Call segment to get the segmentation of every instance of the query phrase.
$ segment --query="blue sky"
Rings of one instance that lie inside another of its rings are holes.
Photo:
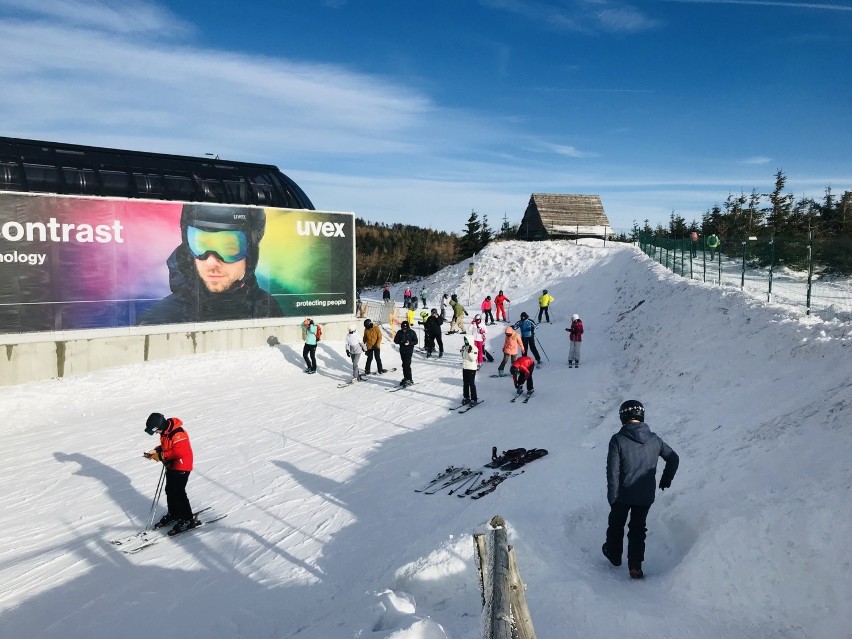
[[[498,228],[504,216],[519,223],[531,192],[599,193],[614,228],[629,228],[634,220],[666,223],[672,210],[691,220],[732,192],[770,191],[778,168],[787,173],[789,192],[820,198],[828,185],[836,195],[852,188],[852,3],[668,0],[629,3],[609,0],[227,1],[125,2],[0,0],[0,132],[5,135],[194,155],[213,153],[229,159],[275,163],[303,187],[318,209],[352,211],[369,220],[461,231],[472,208]]]

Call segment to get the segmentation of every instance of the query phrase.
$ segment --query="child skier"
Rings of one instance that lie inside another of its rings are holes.
[[[525,353],[525,348],[522,339],[512,327],[506,327],[504,344],[502,350],[503,354],[503,358],[498,368],[498,376],[502,377],[505,376],[504,369],[507,362],[511,360],[513,366],[517,358]]]
[[[464,335],[464,343],[461,349],[463,374],[463,406],[469,403],[476,405],[478,401],[475,379],[478,367],[476,349],[470,344],[470,336]]]
[[[481,304],[481,309],[484,315],[485,325],[491,325],[495,324],[494,317],[492,313],[492,302],[491,297],[489,294]]]
[[[571,327],[565,329],[569,334],[570,345],[569,352],[569,367],[579,367],[579,362],[582,337],[584,330],[583,324],[578,314],[573,314],[571,318],[572,322]]]
[[[362,354],[367,351],[366,347],[362,339],[357,334],[357,328],[354,324],[349,326],[347,336],[345,341],[346,353],[350,358],[352,363],[352,379],[350,383],[358,382],[362,380],[359,370],[359,362]]]
[[[526,383],[527,395],[531,395],[534,391],[533,382],[533,373],[535,366],[534,361],[529,356],[525,355],[515,361],[509,370],[512,374],[514,384],[518,395],[522,394],[524,383]]]
[[[165,467],[165,491],[167,499],[167,513],[155,524],[155,528],[161,528],[172,522],[176,522],[168,535],[174,535],[199,525],[199,521],[194,515],[186,493],[186,486],[193,467],[193,453],[188,434],[182,426],[182,421],[176,417],[166,418],[161,413],[151,413],[146,421],[145,432],[150,435],[159,433],[160,445],[142,455],[146,458],[162,463]]]
[[[511,303],[509,299],[505,296],[502,290],[500,290],[494,300],[496,311],[496,320],[499,321],[504,321],[508,322],[508,317],[504,308],[504,303]]]

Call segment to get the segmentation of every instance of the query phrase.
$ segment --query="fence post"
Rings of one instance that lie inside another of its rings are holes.
[[[814,268],[813,261],[813,244],[814,230],[809,227],[807,252],[808,272],[807,285],[806,308],[806,314],[810,316],[813,272]]]
[[[774,229],[770,237],[770,253],[769,276],[769,282],[767,302],[772,302],[772,286],[773,280],[774,258]]]
[[[741,243],[743,255],[742,256],[741,282],[741,290],[745,289],[744,288],[744,281],[746,266],[746,255],[747,241],[744,236],[744,238]]]

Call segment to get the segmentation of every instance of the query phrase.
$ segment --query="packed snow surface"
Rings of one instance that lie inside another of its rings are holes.
[[[413,388],[394,393],[401,371],[341,389],[351,374],[342,343],[320,342],[318,375],[304,375],[300,343],[105,370],[88,376],[2,388],[3,463],[0,469],[0,637],[11,639],[126,638],[480,638],[481,605],[472,538],[497,513],[507,521],[539,639],[630,637],[673,638],[849,637],[852,624],[851,568],[852,325],[806,317],[792,307],[766,305],[732,289],[681,279],[626,244],[494,242],[475,258],[474,276],[467,277],[467,260],[412,285],[416,295],[426,285],[431,308],[443,292],[456,292],[473,317],[485,295],[505,291],[513,321],[523,309],[535,317],[542,288],[553,294],[552,319],[537,335],[547,359],[535,375],[536,394],[528,404],[511,403],[511,379],[491,378],[497,364],[485,364],[476,379],[482,405],[462,416],[447,410],[461,400],[460,335],[445,336],[446,354],[441,360],[415,354]],[[650,510],[644,582],[630,581],[626,567],[614,568],[600,554],[607,519],[605,464],[608,439],[618,429],[617,406],[630,398],[644,402],[648,424],[681,456],[679,474]],[[181,418],[192,439],[196,466],[187,489],[195,508],[211,504],[227,518],[173,540],[165,539],[135,555],[124,555],[108,542],[145,526],[160,469],[141,455],[156,443],[142,431],[150,411]],[[550,453],[479,501],[413,491],[450,464],[477,467],[488,461],[491,448],[547,448]],[[581,369],[567,368],[569,317],[576,312],[585,324]],[[489,351],[499,354],[504,325],[489,326]],[[398,353],[387,338],[382,348],[385,367],[399,366]]]

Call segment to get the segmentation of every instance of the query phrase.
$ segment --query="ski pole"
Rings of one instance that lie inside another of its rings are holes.
[[[166,468],[164,464],[162,467],[160,477],[157,486],[149,515],[149,522],[146,529],[152,529],[153,523],[156,513],[156,508],[160,498],[164,485],[165,474]]]
[[[535,339],[541,349],[548,361],[549,363],[550,361],[549,357],[547,354],[540,341],[536,335]]]

